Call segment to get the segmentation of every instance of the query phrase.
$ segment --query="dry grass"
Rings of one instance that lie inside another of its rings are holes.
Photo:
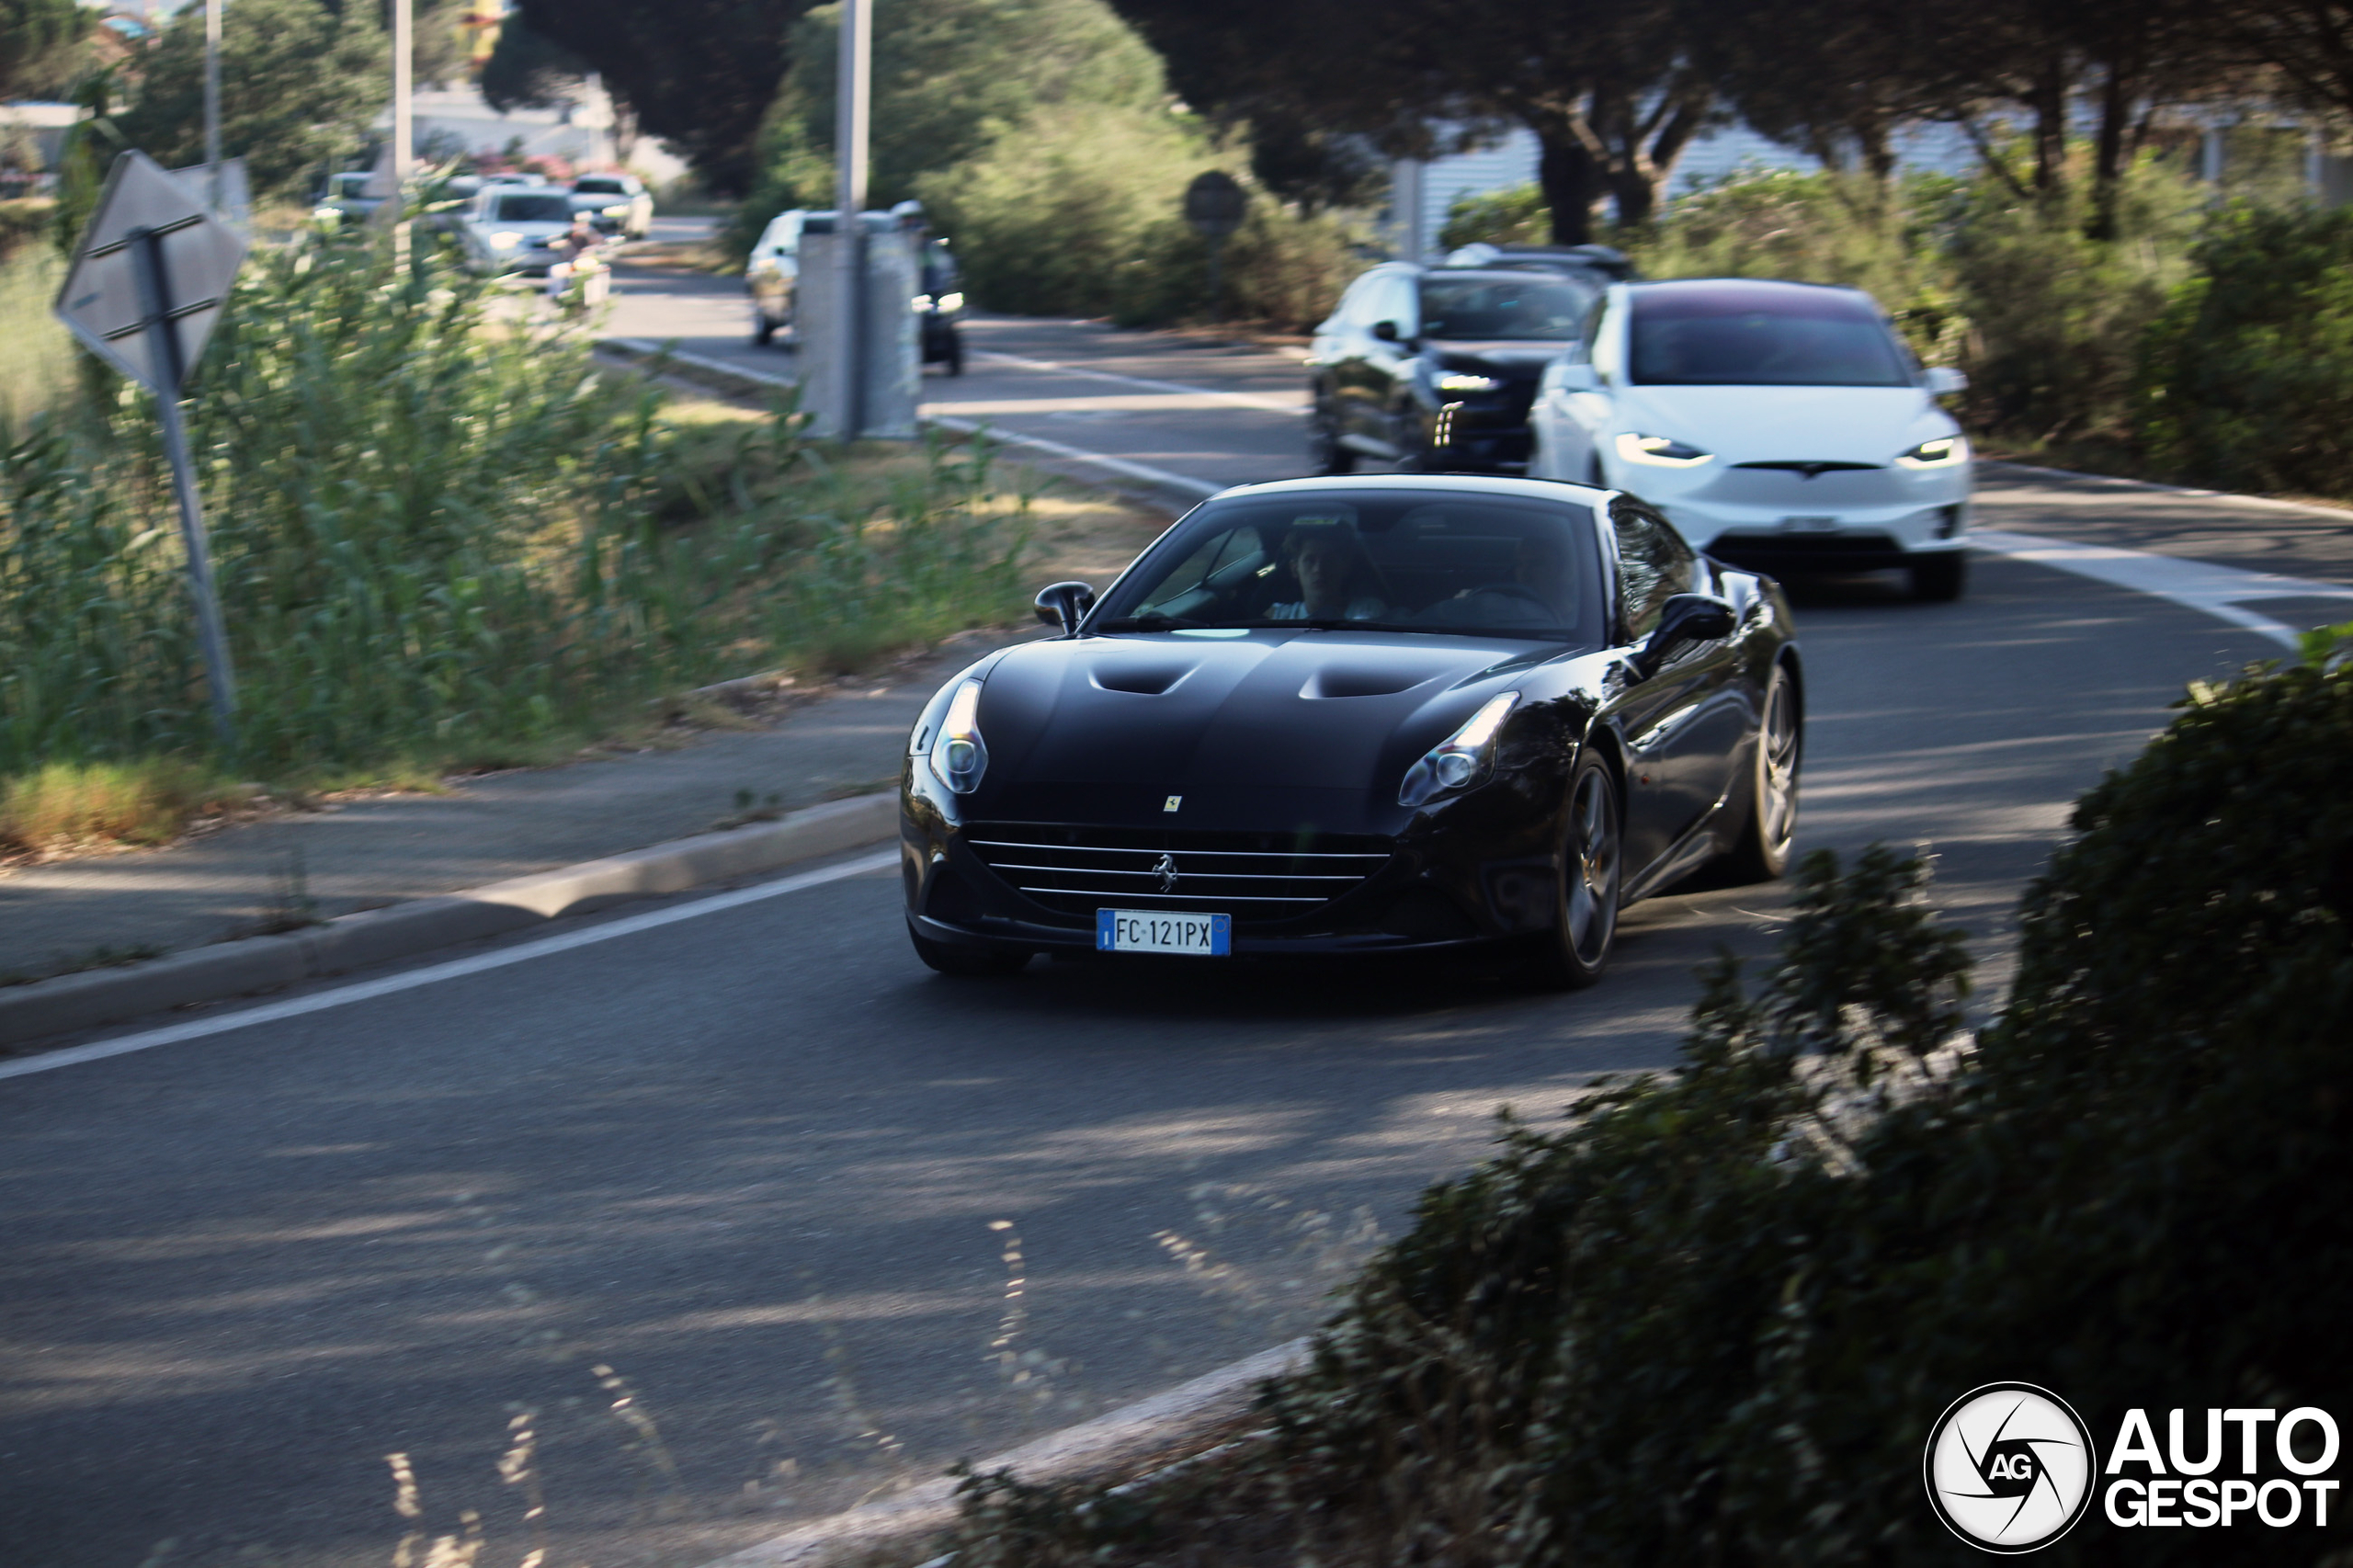
[[[52,315],[50,308],[62,280],[63,264],[50,245],[28,243],[0,261],[0,320],[10,324],[0,338],[0,428],[17,425],[36,415],[63,405],[74,394],[76,349],[65,329]]]
[[[157,845],[180,835],[195,818],[242,801],[247,791],[197,764],[179,758],[163,757],[123,763],[52,763],[0,783],[0,856],[51,858],[92,849]]]

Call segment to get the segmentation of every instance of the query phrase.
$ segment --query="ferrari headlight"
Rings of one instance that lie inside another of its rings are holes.
[[[962,681],[951,700],[930,749],[929,766],[939,781],[957,793],[968,793],[977,788],[987,764],[987,751],[976,725],[977,706],[982,687],[982,680],[974,678]]]
[[[1666,437],[1624,433],[1617,437],[1616,447],[1620,456],[1627,461],[1642,465],[1672,468],[1689,468],[1699,466],[1711,460],[1712,454]]]
[[[1495,392],[1504,386],[1502,381],[1495,377],[1467,372],[1449,372],[1438,376],[1436,385],[1441,392],[1456,394],[1472,394]]]
[[[1521,696],[1516,690],[1493,698],[1447,740],[1430,751],[1407,772],[1399,797],[1400,805],[1415,809],[1441,795],[1464,790],[1484,781],[1493,769],[1495,739],[1504,722]]]
[[[962,309],[965,301],[964,295],[961,292],[951,291],[939,296],[938,301],[938,309],[943,312],[954,312]]]
[[[1965,437],[1956,435],[1924,441],[1908,449],[1895,460],[1898,466],[1913,470],[1946,469],[1959,466],[1968,461],[1971,454]]]

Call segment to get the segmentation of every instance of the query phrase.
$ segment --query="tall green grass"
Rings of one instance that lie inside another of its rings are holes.
[[[785,409],[722,452],[682,439],[644,382],[599,369],[583,340],[497,314],[491,289],[433,256],[397,274],[381,250],[355,240],[254,256],[193,389],[192,428],[243,710],[235,756],[213,756],[180,547],[148,400],[128,386],[0,426],[0,778],[50,764],[181,753],[270,777],[592,733],[653,696],[759,667],[826,663],[998,617],[1014,602],[1027,525],[1018,501],[996,497],[988,454],[935,447],[882,494],[800,439],[801,419]]]
[[[66,330],[50,312],[62,278],[63,263],[48,245],[24,243],[0,259],[0,321],[8,324],[0,336],[0,426],[16,425],[72,400],[76,389],[75,348]]]

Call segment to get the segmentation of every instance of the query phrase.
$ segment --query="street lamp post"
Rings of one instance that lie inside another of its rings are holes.
[[[871,55],[871,0],[841,0],[836,126],[837,165],[836,218],[839,320],[839,437],[846,442],[857,437],[864,425],[865,351],[869,335],[865,295],[865,235],[862,217],[867,202]]]
[[[222,206],[222,154],[221,134],[221,56],[222,19],[222,0],[205,0],[205,43],[203,104],[208,204],[216,213]]]

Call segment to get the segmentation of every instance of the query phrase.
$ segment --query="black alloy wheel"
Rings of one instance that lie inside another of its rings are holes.
[[[1787,872],[1798,818],[1802,741],[1802,715],[1796,687],[1785,666],[1776,664],[1767,683],[1749,781],[1750,808],[1739,839],[1723,862],[1728,878],[1738,884],[1775,881]]]
[[[752,338],[754,347],[764,347],[770,346],[778,325],[762,313],[757,317]]]
[[[1432,444],[1429,425],[1414,403],[1407,402],[1399,405],[1392,415],[1392,444],[1396,453],[1396,471],[1405,473],[1429,473],[1442,471]]]
[[[985,978],[1011,976],[1021,971],[1033,956],[1029,950],[949,946],[925,937],[909,926],[909,937],[918,958],[929,968],[940,974],[956,978]]]
[[[1622,811],[1616,776],[1602,759],[1588,751],[1581,756],[1572,776],[1556,900],[1554,926],[1537,958],[1534,975],[1542,984],[1561,989],[1582,989],[1597,983],[1606,969],[1614,945],[1622,869]]]
[[[949,377],[961,377],[964,368],[964,353],[961,339],[961,333],[952,323],[948,329],[947,351],[945,356],[946,372]]]
[[[1953,551],[1920,556],[1908,568],[1915,599],[1927,602],[1954,602],[1961,597],[1965,587],[1967,572],[1966,551]]]

